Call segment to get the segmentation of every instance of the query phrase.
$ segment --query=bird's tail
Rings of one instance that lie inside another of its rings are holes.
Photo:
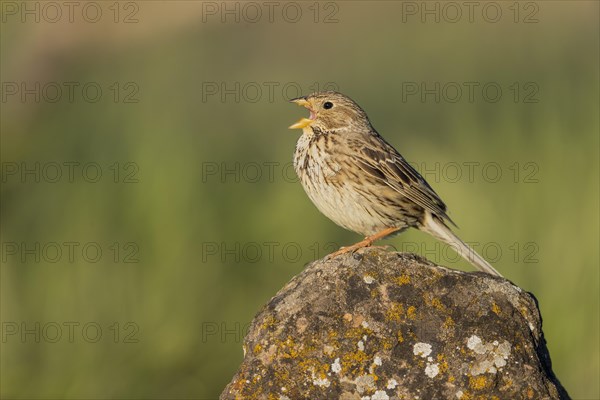
[[[502,275],[495,269],[483,258],[457,236],[445,225],[443,221],[434,216],[429,213],[427,213],[423,221],[421,229],[438,239],[451,246],[460,255],[481,271],[497,276],[502,277]]]

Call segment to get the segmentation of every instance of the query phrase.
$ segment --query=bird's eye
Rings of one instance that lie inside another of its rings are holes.
[[[324,103],[323,106],[326,109],[331,109],[333,107],[333,103],[332,103],[328,101]]]

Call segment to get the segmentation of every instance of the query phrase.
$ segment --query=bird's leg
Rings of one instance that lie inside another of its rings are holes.
[[[346,247],[342,247],[337,251],[331,254],[330,257],[332,258],[345,253],[349,252],[353,252],[361,248],[371,246],[373,242],[382,239],[401,229],[394,227],[392,228],[387,228],[373,235],[367,237],[361,241],[354,244]]]

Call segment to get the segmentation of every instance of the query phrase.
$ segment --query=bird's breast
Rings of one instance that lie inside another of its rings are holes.
[[[294,167],[303,185],[313,183],[330,184],[335,182],[336,178],[342,168],[336,160],[335,150],[331,145],[331,139],[324,135],[309,135],[303,134],[299,139],[296,146],[294,157]]]

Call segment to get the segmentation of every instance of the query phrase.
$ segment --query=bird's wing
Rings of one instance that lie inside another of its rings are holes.
[[[356,161],[360,168],[378,181],[387,185],[403,196],[437,216],[454,224],[446,212],[446,206],[437,194],[417,171],[390,145],[378,134],[374,133],[366,144],[363,140]]]

